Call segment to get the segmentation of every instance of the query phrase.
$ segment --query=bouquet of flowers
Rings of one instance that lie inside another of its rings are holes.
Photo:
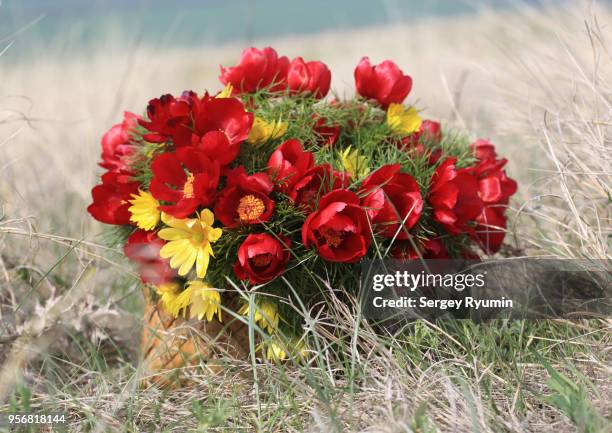
[[[279,56],[273,48],[246,48],[237,66],[221,68],[220,81],[225,87],[217,94],[186,91],[178,96],[167,94],[151,100],[142,116],[126,112],[122,123],[112,127],[102,138],[102,167],[107,170],[92,191],[93,202],[87,209],[96,220],[120,227],[111,234],[124,248],[125,256],[136,264],[145,287],[170,316],[222,322],[228,316],[223,305],[239,291],[255,295],[255,301],[239,296],[236,314],[245,316],[264,336],[261,346],[267,358],[285,359],[307,346],[298,305],[307,308],[324,305],[326,286],[356,295],[359,285],[359,262],[365,259],[384,258],[404,259],[470,257],[498,252],[504,238],[506,206],[518,185],[503,172],[506,160],[497,156],[494,145],[482,139],[472,142],[459,133],[445,129],[436,121],[424,119],[418,107],[404,104],[412,88],[412,79],[390,60],[375,65],[365,56],[354,70],[356,96],[351,100],[329,95],[331,72],[323,62]]]

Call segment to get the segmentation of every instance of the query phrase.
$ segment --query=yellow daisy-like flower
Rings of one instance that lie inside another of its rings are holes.
[[[233,88],[232,84],[230,84],[228,83],[215,97],[216,98],[228,98],[232,96]]]
[[[205,317],[207,321],[211,321],[216,313],[219,321],[221,321],[221,297],[218,290],[209,286],[208,284],[202,281],[196,280],[188,282],[188,288],[184,291],[189,293],[190,305],[190,317],[192,318],[196,317],[201,320]]]
[[[361,178],[366,176],[370,171],[368,166],[369,162],[367,158],[359,153],[358,149],[352,150],[349,145],[345,150],[340,153],[340,156],[344,170],[348,172],[352,178]]]
[[[255,117],[252,127],[247,140],[251,145],[259,145],[273,139],[276,139],[282,136],[286,133],[288,127],[287,123],[280,120],[276,121],[267,121],[259,117]]]
[[[175,282],[171,282],[156,287],[156,291],[159,296],[163,306],[166,312],[174,317],[178,317],[179,311],[187,306],[183,300],[179,299],[181,292],[181,286]]]
[[[159,209],[160,203],[148,192],[140,190],[138,194],[133,194],[131,195],[133,199],[128,201],[132,206],[127,209],[131,214],[130,221],[134,222],[141,229],[149,231],[154,229],[159,222],[161,213]]]
[[[278,327],[280,317],[279,316],[276,304],[266,301],[257,304],[253,316],[254,322],[259,325],[263,330],[267,329],[269,333],[273,333]],[[239,311],[239,314],[247,316],[249,315],[249,304],[244,304]]]
[[[393,103],[388,106],[387,113],[386,122],[393,131],[399,134],[408,135],[417,131],[421,127],[422,120],[417,111],[414,107],[403,108],[405,107],[401,104]]]
[[[215,257],[211,245],[222,236],[222,228],[213,228],[214,214],[208,209],[204,209],[198,218],[188,219],[179,219],[163,214],[162,221],[170,227],[162,229],[157,234],[162,239],[168,241],[160,250],[160,256],[165,259],[170,259],[170,267],[178,270],[178,275],[185,276],[195,265],[198,278],[204,278],[209,264],[210,256]]]

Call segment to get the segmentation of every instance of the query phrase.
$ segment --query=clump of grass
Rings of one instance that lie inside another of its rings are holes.
[[[594,408],[587,394],[587,391],[582,383],[575,383],[550,365],[546,360],[540,357],[540,361],[550,376],[547,384],[553,393],[549,395],[541,397],[544,401],[559,410],[573,422],[580,432],[585,433],[596,433],[602,431],[606,422]],[[584,380],[584,376],[578,374]]]

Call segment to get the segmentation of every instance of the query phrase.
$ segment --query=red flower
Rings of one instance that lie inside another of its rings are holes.
[[[399,172],[400,164],[394,164],[381,167],[365,179],[360,189],[360,194],[366,195],[361,202],[366,209],[371,221],[384,237],[390,238],[407,239],[410,235],[406,232],[415,225],[422,213],[423,201],[418,185],[411,175]]]
[[[486,206],[476,218],[477,225],[473,237],[487,254],[494,254],[500,249],[506,234],[506,218],[504,214],[505,207]]]
[[[442,156],[442,149],[438,148],[430,152],[428,158],[428,162],[430,166],[433,166],[438,163]]]
[[[372,240],[371,233],[365,210],[361,207],[359,198],[354,192],[343,189],[330,192],[321,199],[317,210],[308,216],[302,228],[302,242],[306,248],[314,246],[323,259],[334,262],[353,263],[361,259],[367,252]]]
[[[477,178],[464,169],[458,171],[455,166],[456,158],[447,158],[435,171],[430,182],[430,190],[428,199],[433,208],[434,220],[443,225],[449,233],[454,234],[473,230],[466,224],[482,212],[483,204],[478,194],[479,189]]]
[[[200,98],[193,93],[190,97],[192,102],[193,132],[190,143],[203,151],[212,159],[218,161],[220,166],[224,167],[233,161],[239,153],[241,143],[247,139],[253,123],[254,115],[246,111],[243,104],[237,98],[217,98],[211,97],[207,94]]]
[[[267,172],[275,181],[281,192],[286,193],[304,174],[308,170],[314,166],[314,158],[312,153],[304,151],[299,140],[295,139],[290,139],[281,144],[272,154],[269,159]]]
[[[348,174],[334,170],[329,164],[320,164],[306,171],[302,177],[297,180],[287,193],[288,197],[298,205],[307,210],[312,210],[317,202],[318,197],[333,190],[345,187],[348,183]]]
[[[140,125],[147,129],[149,133],[142,136],[147,141],[157,143],[167,142],[170,138],[175,144],[179,142],[183,143],[189,140],[191,136],[191,131],[189,127],[191,109],[189,101],[182,97],[178,99],[168,93],[158,98],[150,100],[147,109],[147,116],[148,120],[142,119],[139,120]]]
[[[327,119],[313,115],[313,118],[317,120],[313,129],[317,136],[317,140],[320,146],[333,146],[336,142],[340,134],[341,129],[340,125],[327,125]]]
[[[449,258],[448,251],[441,239],[437,238],[431,238],[420,242],[412,240],[399,240],[394,242],[394,246],[391,250],[391,256],[396,259],[410,260],[425,259],[444,259]],[[418,248],[415,250],[414,242]]]
[[[419,139],[423,142],[431,144],[439,144],[442,139],[441,128],[440,123],[435,121],[429,120],[423,120],[420,127],[418,132],[419,136]]]
[[[499,251],[505,235],[506,219],[504,214],[510,197],[517,191],[517,183],[512,179],[507,177],[503,168],[508,161],[504,159],[486,159],[478,162],[475,166],[468,168],[469,172],[478,179],[479,195],[484,204],[484,208],[476,220],[478,224],[474,237],[485,251],[490,254]]]
[[[155,232],[150,232],[142,230],[138,230],[129,236],[124,247],[124,254],[131,260],[138,265],[138,271],[144,283],[156,285],[157,286],[166,283],[178,275],[170,267],[168,261],[161,258],[159,254],[160,249],[164,246],[165,242],[158,237]]]
[[[261,284],[270,281],[283,273],[290,258],[289,246],[291,241],[284,235],[279,235],[280,240],[269,234],[261,233],[263,234],[250,234],[240,246],[237,255],[238,258],[234,266],[234,271],[237,277],[242,280],[248,280],[252,284]]]
[[[136,182],[129,181],[129,177],[116,173],[108,172],[102,176],[102,184],[95,186],[92,190],[93,203],[88,206],[87,211],[97,220],[107,224],[122,225],[126,225],[130,224],[130,215],[128,208],[132,205],[127,201],[131,199],[131,194],[137,194],[139,184]]]
[[[437,145],[442,141],[441,127],[440,123],[432,120],[423,120],[419,129],[419,130],[402,139],[401,144],[403,149],[415,149],[420,156],[424,151],[423,143],[433,146]],[[436,160],[432,163],[438,162]]]
[[[184,218],[190,215],[200,206],[209,206],[215,198],[220,172],[218,164],[212,161],[202,152],[190,147],[181,147],[176,152],[161,154],[155,157],[151,165],[153,175],[150,185],[150,192],[156,199],[171,203],[160,207],[161,210],[178,218]]]
[[[252,47],[243,51],[238,65],[233,67],[225,68],[221,66],[221,74],[219,78],[224,85],[231,84],[236,93],[252,93],[258,90],[271,86],[269,90],[273,92],[285,90],[286,84],[286,79],[289,62],[288,58],[284,56],[279,57],[276,51],[272,47],[267,47],[262,50]]]
[[[497,157],[494,144],[489,141],[485,139],[478,139],[470,145],[475,156],[480,160],[490,159],[494,159]]]
[[[289,89],[292,94],[308,93],[313,95],[317,99],[323,98],[329,91],[331,79],[331,73],[329,69],[324,63],[317,61],[304,62],[303,57],[298,57],[293,60],[289,66],[287,77],[287,81]]]
[[[251,175],[246,175],[243,166],[229,172],[227,176],[228,184],[221,192],[214,210],[215,215],[224,226],[232,228],[244,224],[256,224],[268,221],[274,209],[274,202],[269,196],[273,189],[273,184],[266,173],[258,173]]]
[[[102,153],[102,160],[100,166],[112,172],[118,172],[126,173],[130,171],[126,159],[133,154],[135,149],[134,145],[130,144],[131,136],[135,128],[140,117],[132,113],[125,111],[122,123],[114,125],[104,134],[101,141]]]
[[[467,171],[478,179],[478,185],[481,199],[485,205],[508,204],[509,198],[517,191],[517,183],[512,179],[507,177],[503,168],[508,161],[504,159],[495,160],[491,159],[487,159],[479,162],[474,166],[467,169]]]
[[[235,159],[240,149],[240,144],[247,138],[253,123],[254,115],[246,111],[242,103],[237,98],[215,98],[205,94],[201,99],[193,92],[185,92],[178,100],[171,95],[165,95],[160,98],[151,101],[147,110],[149,121],[140,120],[140,124],[151,132],[143,137],[147,140],[154,142],[161,142],[170,141],[177,147],[187,146],[191,145],[202,150],[212,159],[217,161],[222,168],[227,165]]]
[[[366,98],[372,99],[376,99],[381,106],[386,109],[392,103],[402,103],[409,93],[412,87],[412,80],[410,76],[404,74],[394,62],[387,60],[372,67],[368,57],[363,57],[354,72],[357,93]]]

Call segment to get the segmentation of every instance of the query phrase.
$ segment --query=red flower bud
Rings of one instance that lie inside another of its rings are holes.
[[[480,160],[490,159],[494,159],[497,157],[494,144],[489,141],[485,139],[478,139],[470,145],[475,156]]]
[[[281,192],[285,193],[303,176],[305,172],[313,167],[314,163],[313,153],[304,151],[299,140],[295,139],[290,139],[281,144],[272,154],[269,159],[267,172],[274,180]]]
[[[177,275],[176,271],[171,269],[168,261],[161,258],[159,254],[160,249],[164,246],[165,242],[158,237],[155,232],[150,232],[142,230],[138,230],[129,236],[124,247],[124,254],[138,266],[138,271],[143,282],[157,286],[168,282]]]
[[[97,220],[107,224],[122,225],[126,225],[130,224],[130,215],[128,208],[132,205],[127,201],[131,199],[131,194],[138,194],[138,182],[129,181],[129,176],[121,175],[117,173],[108,172],[102,176],[102,184],[95,186],[92,190],[93,203],[88,206],[87,211]]]
[[[455,169],[456,158],[447,158],[435,171],[430,182],[430,190],[428,199],[433,208],[433,219],[443,225],[450,234],[457,234],[473,230],[466,224],[475,218],[483,210],[483,203],[479,196],[478,180],[468,171]]]
[[[364,57],[355,69],[354,74],[357,93],[366,98],[377,100],[380,105],[385,109],[392,103],[402,103],[409,93],[412,87],[412,79],[409,75],[404,75],[401,69],[392,61],[386,60],[379,64],[374,66],[371,65],[368,57]]]
[[[372,240],[372,236],[365,209],[360,204],[359,197],[354,193],[344,189],[331,191],[321,199],[317,210],[308,216],[302,228],[302,242],[306,248],[314,246],[321,257],[327,261],[349,263],[357,262],[366,254]]]
[[[331,73],[329,69],[324,63],[317,61],[304,62],[303,57],[298,57],[293,60],[289,66],[287,77],[287,81],[290,92],[294,94],[308,93],[313,95],[317,99],[323,98],[329,91],[331,79]]]
[[[485,159],[480,160],[475,166],[471,167],[466,170],[477,178],[480,197],[485,207],[475,220],[478,224],[473,235],[483,249],[489,254],[497,252],[504,240],[506,223],[505,211],[510,197],[517,191],[517,184],[513,179],[508,178],[503,168],[508,161],[505,159],[495,160],[490,153],[482,155]],[[487,141],[479,150],[491,151]]]
[[[313,118],[317,120],[313,129],[317,136],[317,141],[320,146],[333,146],[337,141],[341,131],[340,125],[327,125],[327,119],[313,115]]]
[[[251,93],[264,88],[269,87],[271,92],[281,91],[286,88],[286,80],[289,61],[287,57],[283,56],[279,57],[276,51],[272,47],[267,47],[262,50],[252,47],[243,50],[238,66],[225,68],[221,65],[221,74],[219,78],[222,84],[226,85],[231,83],[236,93]]]
[[[242,280],[248,280],[252,284],[261,284],[270,281],[283,273],[286,265],[291,256],[289,251],[290,241],[285,235],[279,235],[280,241],[275,237],[269,234],[263,233],[261,234],[250,234],[240,246],[237,255],[238,258],[234,266],[234,271],[237,277]]]
[[[333,190],[345,187],[348,183],[348,174],[334,170],[329,164],[320,164],[305,172],[294,184],[287,192],[288,197],[292,199],[295,203],[304,209],[309,210],[313,209],[319,197]]]
[[[413,227],[421,216],[423,206],[423,202],[418,185],[412,176],[399,172],[400,164],[384,165],[366,178],[360,188],[360,193],[365,195],[362,201],[362,205],[366,208],[372,223],[382,236],[389,238],[405,239],[409,237],[408,230]]]
[[[124,173],[129,173],[129,168],[127,159],[135,152],[135,146],[130,143],[132,134],[140,117],[132,113],[125,111],[122,123],[114,125],[104,134],[101,141],[102,153],[102,161],[99,165],[111,172]]]

